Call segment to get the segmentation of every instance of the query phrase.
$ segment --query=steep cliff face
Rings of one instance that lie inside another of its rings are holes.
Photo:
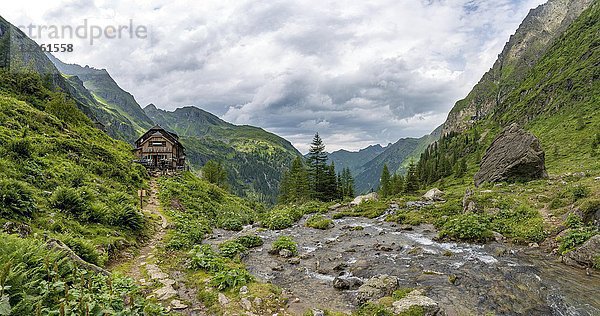
[[[463,131],[477,121],[482,119],[497,109],[501,109],[506,106],[505,102],[507,98],[521,83],[530,70],[534,67],[547,50],[577,17],[595,1],[593,0],[551,0],[530,11],[515,33],[510,38],[491,69],[486,73],[465,98],[457,102],[449,114],[447,120],[443,126],[442,134]]]

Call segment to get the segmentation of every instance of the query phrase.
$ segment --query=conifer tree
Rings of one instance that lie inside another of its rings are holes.
[[[388,169],[387,164],[384,164],[382,172],[380,179],[379,193],[382,197],[386,197],[390,195],[391,195],[390,178],[390,174]]]
[[[284,173],[280,186],[279,203],[299,203],[310,199],[310,194],[308,180],[308,175],[301,158],[297,157],[292,163],[290,170]]]
[[[221,163],[211,160],[209,160],[202,168],[202,177],[209,182],[214,184],[224,189],[228,189],[227,177],[227,173]]]
[[[339,184],[341,193],[341,197],[342,199],[348,197],[354,197],[354,180],[351,174],[350,169],[346,167],[342,171],[340,179],[342,179],[341,180]]]
[[[328,199],[326,195],[327,189],[327,179],[328,167],[326,163],[327,159],[327,156],[325,152],[325,146],[318,133],[316,133],[311,144],[307,158],[307,162],[309,179],[309,184],[311,191],[311,198],[324,201]]]
[[[406,178],[404,188],[404,192],[407,193],[413,193],[417,191],[419,187],[419,181],[417,173],[417,168],[415,163],[411,162],[408,169],[406,176]]]
[[[393,174],[391,178],[390,179],[390,187],[391,195],[395,195],[400,193],[403,192],[404,184],[404,178],[399,174]]]

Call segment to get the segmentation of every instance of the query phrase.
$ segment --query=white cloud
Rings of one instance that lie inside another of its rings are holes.
[[[3,16],[14,24],[79,25],[85,19],[99,26],[132,24],[146,26],[151,30],[149,38],[99,39],[91,47],[88,39],[68,40],[75,45],[75,53],[56,54],[62,61],[106,68],[122,87],[133,94],[142,106],[149,103],[168,109],[194,104],[235,123],[258,125],[286,137],[302,150],[318,130],[331,150],[342,148],[354,150],[375,143],[385,144],[407,136],[421,136],[441,124],[454,102],[466,94],[493,62],[507,40],[531,8],[541,4],[544,0],[495,0],[400,1],[394,0],[368,1],[225,1],[219,0],[189,1],[145,0],[125,1],[108,0],[32,1],[25,0],[3,4]],[[66,41],[41,39],[42,43]]]

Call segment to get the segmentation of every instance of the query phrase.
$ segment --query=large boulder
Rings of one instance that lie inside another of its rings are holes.
[[[399,284],[399,281],[397,277],[383,274],[385,275],[376,276],[368,280],[358,288],[357,295],[357,299],[360,304],[362,304],[368,301],[373,301],[383,297],[392,295],[393,291],[397,289]]]
[[[431,201],[443,201],[442,195],[443,196],[444,194],[445,193],[437,188],[433,188],[428,191],[422,196],[424,198],[423,199]]]
[[[423,295],[423,293],[419,290],[414,290],[405,297],[393,303],[394,314],[399,315],[407,312],[410,308],[414,306],[418,306],[422,308],[425,316],[437,315],[440,309],[435,301],[428,297]]]
[[[545,167],[545,154],[538,139],[532,134],[522,129],[516,124],[512,124],[501,132],[492,143],[485,153],[480,165],[480,169],[474,176],[475,185],[478,186],[485,182],[518,181],[527,181],[537,179],[547,178],[547,173]]]
[[[600,256],[600,235],[595,235],[575,250],[571,251],[564,255],[563,260],[566,264],[577,266],[589,267],[593,266],[597,257]]]
[[[371,193],[364,195],[357,196],[350,204],[352,206],[356,206],[366,201],[370,201],[372,200],[377,201],[378,199],[378,194],[375,192],[371,192]]]

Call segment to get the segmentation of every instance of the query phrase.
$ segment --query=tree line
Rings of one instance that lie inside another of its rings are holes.
[[[354,197],[354,180],[348,167],[344,168],[340,173],[336,173],[334,162],[327,164],[327,155],[325,151],[325,145],[317,132],[314,137],[310,147],[309,152],[305,159],[298,157],[293,161],[290,169],[283,174],[280,186],[280,192],[278,200],[281,203],[299,203],[311,200],[325,201],[342,200],[348,197]]]
[[[427,185],[449,176],[453,176],[456,178],[461,178],[467,173],[467,162],[465,157],[467,154],[477,152],[478,148],[478,141],[480,137],[477,128],[473,128],[469,133],[448,133],[432,144],[421,154],[417,163],[411,162],[405,176],[395,173],[391,174],[386,164],[383,167],[378,192],[382,197],[390,196],[402,193],[413,193]]]

